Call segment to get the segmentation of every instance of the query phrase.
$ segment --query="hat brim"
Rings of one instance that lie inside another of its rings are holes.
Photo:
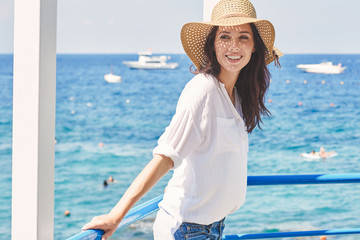
[[[246,17],[229,17],[217,21],[211,22],[198,22],[188,23],[184,25],[181,31],[181,39],[184,50],[195,66],[199,71],[206,63],[204,52],[204,48],[206,41],[208,35],[214,26],[234,26],[251,23],[254,23],[259,33],[261,38],[268,50],[265,56],[265,63],[268,64],[275,60],[275,55],[274,57],[273,50],[274,50],[276,55],[279,57],[283,55],[283,53],[274,47],[275,35],[275,31],[273,26],[270,22],[266,20]]]

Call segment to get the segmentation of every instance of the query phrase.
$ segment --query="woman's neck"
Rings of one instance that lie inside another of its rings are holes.
[[[219,81],[225,85],[225,88],[233,104],[235,104],[235,96],[233,92],[234,87],[236,83],[239,73],[228,72],[226,71],[221,71],[219,75],[217,77]]]

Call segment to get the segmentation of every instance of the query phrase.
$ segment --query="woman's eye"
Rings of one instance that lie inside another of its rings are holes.
[[[229,39],[229,36],[225,35],[222,35],[221,34],[220,39]]]
[[[249,39],[249,37],[245,35],[243,35],[239,37],[241,38],[239,39]]]

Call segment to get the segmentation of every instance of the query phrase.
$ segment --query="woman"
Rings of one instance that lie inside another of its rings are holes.
[[[166,191],[154,224],[154,240],[183,239],[220,239],[224,228],[224,217],[235,211],[244,203],[247,183],[247,170],[248,134],[261,123],[261,114],[270,115],[264,104],[264,96],[269,84],[269,74],[266,64],[278,59],[281,52],[274,48],[274,28],[269,21],[257,19],[255,10],[249,0],[222,0],[214,7],[211,23],[189,23],[184,25],[181,34],[182,43],[185,51],[196,67],[197,75],[188,83],[180,96],[174,117],[159,140],[158,145],[153,151],[154,157],[135,180],[114,208],[108,214],[96,217],[82,229],[103,229],[105,233],[103,239],[109,238],[130,208],[165,174],[172,168],[174,173],[166,188]]]

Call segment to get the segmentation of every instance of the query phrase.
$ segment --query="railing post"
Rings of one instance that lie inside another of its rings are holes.
[[[14,71],[13,82],[13,144],[12,151],[12,228],[11,235],[13,240],[27,239],[32,240],[53,240],[54,226],[54,168],[55,156],[54,152],[55,126],[56,58],[56,32],[57,0],[14,0]]]
[[[203,20],[206,21],[210,21],[211,19],[211,14],[213,9],[217,2],[219,2],[219,0],[203,0]]]

